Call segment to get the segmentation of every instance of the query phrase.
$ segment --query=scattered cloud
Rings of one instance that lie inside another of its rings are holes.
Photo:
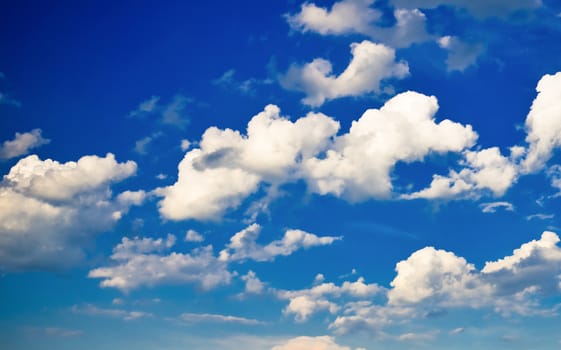
[[[91,304],[86,304],[84,305],[73,305],[71,309],[72,312],[78,314],[82,314],[90,316],[94,316],[116,318],[121,319],[126,321],[130,321],[154,316],[150,313],[148,313],[141,311],[130,311],[121,309],[111,308],[101,308]]]
[[[270,85],[275,82],[271,79],[260,79],[252,78],[244,80],[238,80],[234,77],[236,73],[235,69],[231,69],[221,74],[223,75],[211,82],[215,85],[220,86],[226,89],[231,89],[236,90],[245,95],[254,95],[258,87],[266,85]]]
[[[550,214],[538,213],[536,214],[528,215],[526,218],[528,221],[536,219],[543,220],[547,220],[552,219],[556,216],[554,214]]]
[[[483,45],[479,43],[467,43],[454,36],[444,36],[437,40],[440,47],[448,51],[448,56],[446,60],[447,71],[463,71],[476,63],[478,58],[482,53],[484,49]]]
[[[291,254],[300,249],[307,249],[315,246],[330,245],[334,242],[343,238],[329,236],[319,237],[313,234],[300,230],[291,229],[287,230],[281,240],[274,241],[264,246],[257,244],[256,241],[259,236],[261,230],[261,226],[257,224],[253,224],[232,236],[228,245],[220,253],[219,259],[223,261],[249,260],[262,261],[272,261],[278,256],[286,256]]]
[[[150,144],[156,139],[159,138],[164,135],[163,134],[162,132],[155,132],[150,135],[136,141],[135,144],[134,151],[139,154],[142,155],[147,155]]]
[[[421,43],[432,39],[431,35],[426,32],[426,17],[420,10],[399,8],[394,10],[395,24],[391,26],[381,25],[382,15],[381,11],[373,8],[374,0],[343,0],[333,4],[331,9],[320,7],[313,3],[306,3],[301,6],[300,12],[292,15],[284,15],[292,29],[303,33],[314,32],[323,35],[337,35],[360,34],[371,38],[372,40],[394,48],[400,48],[407,47],[415,43]]]
[[[233,235],[228,245],[215,257],[212,245],[196,248],[187,253],[173,251],[169,252],[176,242],[176,236],[169,234],[164,238],[146,238],[135,237],[131,239],[124,237],[119,244],[113,248],[113,253],[110,258],[114,262],[111,266],[95,268],[89,272],[88,278],[101,278],[100,286],[106,288],[117,288],[124,292],[144,286],[152,286],[164,284],[171,284],[194,283],[206,290],[212,289],[222,285],[228,285],[237,273],[229,271],[229,263],[242,262],[248,259],[262,262],[272,260],[277,256],[287,256],[299,249],[306,249],[311,247],[331,244],[340,237],[319,237],[300,230],[287,230],[282,240],[274,241],[264,246],[255,243],[260,227],[255,224]],[[261,283],[251,270],[242,278],[246,283],[247,292],[257,292]]]
[[[28,154],[30,150],[41,146],[49,143],[50,140],[42,137],[42,129],[33,129],[32,131],[24,133],[20,133],[16,132],[14,140],[5,141],[0,148],[0,160],[5,160],[17,157]]]
[[[390,0],[390,3],[396,7],[401,8],[415,9],[419,8],[424,9],[429,9],[441,6],[452,6],[466,11],[475,17],[481,19],[492,17],[498,17],[505,18],[517,11],[528,11],[536,9],[542,6],[542,0],[501,0],[495,1],[475,0]]]
[[[402,79],[409,75],[408,63],[401,61],[397,63],[394,50],[381,44],[376,44],[366,40],[360,43],[351,43],[351,50],[352,58],[348,66],[337,76],[333,75],[331,62],[318,57],[311,62],[304,65],[292,65],[287,72],[279,78],[281,84],[285,89],[302,92],[307,96],[301,102],[314,108],[320,106],[327,100],[351,96],[359,96],[369,93],[380,93],[382,81],[393,78]]]
[[[45,335],[52,337],[74,337],[81,336],[85,333],[81,330],[72,329],[53,327],[45,327],[44,330]]]
[[[503,201],[498,201],[500,202],[492,202],[484,203],[480,204],[480,209],[481,207],[483,213],[494,213],[496,212],[498,208],[502,208],[507,211],[514,211],[514,207],[511,203]]]
[[[213,254],[212,246],[193,249],[190,253],[182,253],[172,252],[166,255],[160,253],[172,247],[176,242],[175,236],[169,234],[167,239],[140,238],[136,237],[131,240],[125,237],[120,244],[115,247],[111,259],[117,264],[112,266],[93,269],[89,272],[88,277],[102,279],[100,286],[106,288],[117,288],[125,292],[143,286],[151,286],[162,284],[195,283],[204,289],[211,289],[221,285],[230,283],[232,276],[225,263],[217,259]]]
[[[187,242],[200,242],[204,241],[204,237],[196,231],[191,229],[189,229],[186,233],[184,240]]]
[[[184,322],[189,323],[231,323],[247,325],[257,325],[264,323],[255,319],[251,319],[240,317],[228,315],[214,314],[203,313],[199,314],[195,313],[184,313],[180,315],[179,319]]]
[[[192,99],[180,94],[176,94],[168,104],[160,104],[161,98],[158,96],[152,96],[148,99],[140,103],[137,108],[129,113],[129,117],[140,118],[153,115],[158,116],[161,123],[174,126],[180,128],[184,128],[189,122],[186,111],[187,105],[192,102]]]

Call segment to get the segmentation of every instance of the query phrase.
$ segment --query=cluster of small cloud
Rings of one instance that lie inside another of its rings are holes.
[[[450,0],[416,1],[395,0],[388,3],[394,7],[394,18],[395,22],[391,27],[381,24],[383,15],[381,10],[374,8],[376,1],[372,0],[343,0],[333,4],[329,9],[307,2],[301,5],[300,12],[286,15],[287,22],[293,30],[303,32],[313,32],[323,35],[338,35],[359,34],[368,37],[374,41],[390,48],[402,48],[421,43],[430,42],[435,42],[449,53],[446,64],[448,71],[463,71],[470,66],[476,63],[478,58],[485,51],[483,43],[466,42],[455,36],[434,34],[427,31],[427,16],[421,11],[442,6],[452,6],[471,15],[480,20],[491,17],[497,17],[505,20],[513,13],[537,9],[542,5],[540,0],[498,1],[454,1]],[[322,62],[322,66],[331,67]]]
[[[191,149],[180,163],[177,183],[170,186],[157,189],[155,193],[163,198],[159,203],[160,212],[164,218],[179,220],[192,218],[205,220],[217,218],[229,209],[238,207],[245,198],[257,191],[262,183],[274,186],[303,179],[311,191],[323,195],[328,194],[354,201],[365,200],[371,198],[387,198],[391,196],[392,188],[390,174],[397,162],[421,161],[428,155],[434,153],[460,152],[474,145],[478,136],[469,125],[463,125],[447,120],[436,122],[435,117],[438,107],[436,98],[413,92],[406,92],[391,98],[382,108],[367,110],[360,119],[354,122],[348,133],[337,136],[340,126],[339,122],[321,113],[310,113],[294,122],[280,115],[280,108],[271,104],[249,121],[246,136],[235,130],[210,127],[203,135],[198,148]]]
[[[561,249],[558,245],[560,239],[555,233],[545,231],[539,240],[534,240],[524,244],[510,255],[498,260],[489,262],[479,271],[464,259],[451,252],[428,247],[418,250],[396,265],[396,275],[386,293],[387,300],[386,304],[376,304],[369,300],[345,303],[339,316],[330,324],[330,328],[339,333],[344,333],[366,329],[378,331],[384,327],[397,322],[405,322],[414,318],[423,318],[437,310],[452,308],[471,308],[475,309],[488,308],[506,317],[512,314],[527,315],[556,315],[556,308],[548,309],[540,306],[539,298],[559,294],[561,290]]]
[[[183,128],[187,125],[188,121],[185,110],[187,106],[193,100],[183,95],[177,93],[168,104],[160,104],[160,96],[152,96],[148,99],[140,103],[137,108],[129,113],[129,117],[134,118],[141,118],[147,116],[157,116],[162,124],[170,125]]]
[[[540,305],[539,299],[561,293],[561,249],[558,245],[560,239],[554,232],[545,231],[539,239],[523,244],[510,255],[494,261],[486,262],[482,270],[477,270],[473,264],[451,252],[430,247],[426,247],[414,252],[406,259],[396,264],[396,274],[388,289],[374,283],[369,284],[359,277],[355,282],[345,281],[340,285],[324,282],[321,277],[312,288],[299,290],[282,290],[268,287],[251,271],[241,278],[246,282],[246,293],[260,294],[265,293],[289,302],[282,312],[286,315],[293,315],[296,322],[306,322],[312,315],[324,311],[336,316],[328,327],[339,335],[364,330],[374,334],[382,334],[384,328],[392,324],[408,322],[417,318],[425,318],[443,310],[454,308],[489,309],[505,317],[515,314],[525,316],[551,316],[557,314],[557,306],[546,308]],[[395,337],[398,341],[429,340],[438,335],[433,332],[423,333],[406,333]],[[449,331],[454,334],[462,332],[463,327]]]
[[[525,140],[528,146],[514,146],[510,148],[510,157],[504,157],[497,146],[477,151],[468,150],[464,152],[463,168],[459,171],[451,170],[447,176],[435,175],[429,187],[414,193],[402,196],[407,199],[418,198],[434,199],[439,198],[452,198],[466,196],[480,196],[482,191],[489,191],[495,196],[501,196],[523,175],[534,173],[544,170],[554,153],[555,149],[561,147],[561,107],[558,102],[561,98],[561,71],[553,75],[544,75],[537,84],[537,96],[534,100],[525,122],[527,136]],[[555,176],[552,176],[552,185],[556,187]]]
[[[263,261],[271,261],[277,256],[287,256],[300,249],[305,249],[315,246],[323,246],[330,245],[341,237],[321,237],[298,230],[287,230],[282,240],[272,242],[264,247],[255,243],[260,229],[260,225],[254,224],[235,234],[231,239],[229,244],[216,256],[211,245],[195,248],[189,253],[171,252],[166,254],[162,253],[168,250],[176,244],[176,237],[170,234],[165,238],[123,238],[121,243],[114,247],[111,259],[115,261],[115,265],[93,269],[87,274],[91,278],[102,278],[101,287],[108,287],[117,288],[125,292],[142,286],[153,286],[163,284],[192,283],[198,284],[202,289],[211,289],[221,285],[228,285],[236,273],[232,273],[229,269],[229,264],[246,260]],[[254,283],[252,287],[254,292],[259,287]],[[246,281],[251,278],[251,274],[247,274]]]
[[[133,205],[141,204],[145,196],[144,191],[126,191],[114,197],[110,190],[110,185],[134,175],[136,171],[136,164],[131,161],[119,164],[112,153],[104,157],[85,156],[74,162],[60,163],[50,159],[42,160],[36,155],[29,156],[18,161],[4,177],[0,185],[0,269],[6,271],[32,269],[46,269],[70,266],[80,260],[84,254],[82,246],[92,234],[108,230]]]

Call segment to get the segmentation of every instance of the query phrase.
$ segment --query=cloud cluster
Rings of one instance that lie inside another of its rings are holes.
[[[0,160],[5,160],[17,157],[28,154],[32,149],[36,148],[49,143],[50,140],[42,137],[42,129],[34,129],[30,132],[20,133],[16,132],[14,140],[5,141],[0,147]]]
[[[45,269],[65,267],[77,262],[83,257],[83,245],[92,234],[110,229],[113,225],[130,206],[140,204],[145,196],[143,191],[136,192],[126,191],[113,198],[110,188],[111,184],[122,180],[135,174],[137,165],[131,161],[119,164],[112,153],[104,157],[85,156],[74,162],[60,163],[51,159],[41,160],[35,154],[22,159],[13,166],[0,184],[0,269],[4,271],[32,269]]]
[[[213,127],[206,130],[197,148],[191,149],[180,163],[177,183],[154,191],[164,198],[158,203],[163,217],[174,220],[191,219],[215,219],[227,210],[238,207],[244,199],[259,189],[260,184],[278,185],[304,179],[310,191],[323,195],[330,194],[352,201],[390,197],[392,193],[391,172],[398,162],[423,161],[427,155],[462,151],[474,145],[477,137],[471,126],[457,123],[447,119],[438,122],[434,119],[438,108],[437,98],[413,92],[405,92],[392,98],[379,109],[370,109],[354,122],[347,133],[338,136],[339,123],[326,115],[319,113],[309,113],[293,122],[282,116],[278,107],[271,104],[249,121],[246,135],[230,129],[223,130]],[[473,157],[473,162],[477,167],[482,162],[476,153]]]
[[[386,80],[392,78],[402,79],[410,73],[406,62],[396,62],[395,51],[387,46],[366,41],[351,44],[352,59],[344,71],[337,76],[333,75],[331,63],[325,59],[317,58],[303,66],[297,65],[292,65],[286,74],[280,77],[280,83],[285,89],[304,92],[306,96],[301,102],[307,105],[312,106],[320,106],[327,100],[350,96],[359,96],[371,92],[379,93],[381,89],[381,83]]]
[[[504,316],[512,314],[527,315],[554,315],[556,310],[541,307],[538,300],[545,296],[558,295],[561,291],[561,249],[558,245],[560,240],[556,233],[545,231],[540,238],[524,244],[510,255],[498,260],[487,262],[481,270],[477,270],[474,265],[451,252],[428,247],[418,250],[396,265],[396,275],[386,293],[387,304],[375,304],[370,300],[362,300],[345,304],[336,319],[331,323],[330,327],[340,334],[363,329],[378,330],[390,324],[426,317],[435,311],[451,308],[489,308]]]
[[[554,75],[544,75],[537,84],[537,94],[525,122],[527,135],[525,146],[511,146],[509,157],[503,156],[498,146],[476,151],[468,150],[463,153],[463,159],[460,163],[461,169],[457,171],[452,169],[447,176],[435,175],[429,187],[413,193],[403,195],[402,198],[408,199],[421,198],[432,199],[477,198],[484,194],[488,193],[498,197],[503,195],[522,175],[542,171],[546,166],[547,162],[553,155],[555,150],[561,146],[561,107],[558,102],[561,98],[561,72]],[[551,184],[555,187],[555,181]]]
[[[168,251],[176,244],[176,237],[170,234],[164,239],[145,238],[135,237],[131,239],[124,237],[119,245],[114,247],[111,257],[115,264],[105,267],[100,267],[90,271],[88,277],[102,279],[100,286],[120,289],[125,292],[143,286],[153,286],[163,284],[194,283],[205,289],[211,289],[221,285],[228,285],[234,275],[228,268],[231,263],[252,260],[260,262],[273,260],[277,256],[287,256],[300,249],[307,249],[314,246],[328,245],[341,238],[327,236],[321,237],[299,230],[287,230],[282,240],[272,242],[264,246],[259,245],[255,241],[261,229],[259,225],[254,224],[237,233],[230,239],[230,243],[216,256],[211,245],[196,248],[187,253]],[[247,282],[247,292],[253,293],[260,292],[264,287],[251,271],[241,278]]]
[[[148,99],[140,103],[137,108],[129,113],[129,117],[134,118],[141,118],[150,115],[154,115],[158,117],[160,122],[163,124],[184,128],[188,123],[188,119],[185,111],[187,106],[192,100],[185,96],[179,94],[174,96],[168,104],[160,104],[160,96],[152,96]]]
[[[368,284],[364,282],[364,278],[360,277],[354,282],[345,281],[339,286],[332,283],[321,283],[309,289],[287,291],[282,289],[274,292],[279,299],[290,301],[284,310],[284,314],[289,315],[293,314],[296,321],[301,322],[305,321],[313,314],[322,310],[327,310],[332,314],[336,313],[339,309],[338,305],[334,300],[344,297],[361,298],[371,297],[384,291],[385,290],[376,284]]]

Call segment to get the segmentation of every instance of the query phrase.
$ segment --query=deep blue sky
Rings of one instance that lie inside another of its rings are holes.
[[[0,16],[0,212],[0,341],[11,349],[275,349],[429,349],[468,348],[557,349],[561,341],[558,310],[561,300],[561,249],[557,244],[559,230],[561,119],[561,27],[561,6],[554,1],[458,1],[453,7],[446,2],[345,0],[338,2],[255,1],[149,2],[4,1]],[[449,181],[445,187],[431,186],[432,179]],[[410,18],[423,19],[419,28],[398,32],[416,25]]]

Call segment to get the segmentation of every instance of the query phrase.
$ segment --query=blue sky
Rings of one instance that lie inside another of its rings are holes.
[[[60,2],[14,1],[4,3],[0,23],[0,284],[0,342],[11,349],[247,349],[251,350],[468,349],[558,349],[561,343],[561,256],[559,220],[561,173],[561,5],[555,1],[343,0],[339,1],[205,2]]]

